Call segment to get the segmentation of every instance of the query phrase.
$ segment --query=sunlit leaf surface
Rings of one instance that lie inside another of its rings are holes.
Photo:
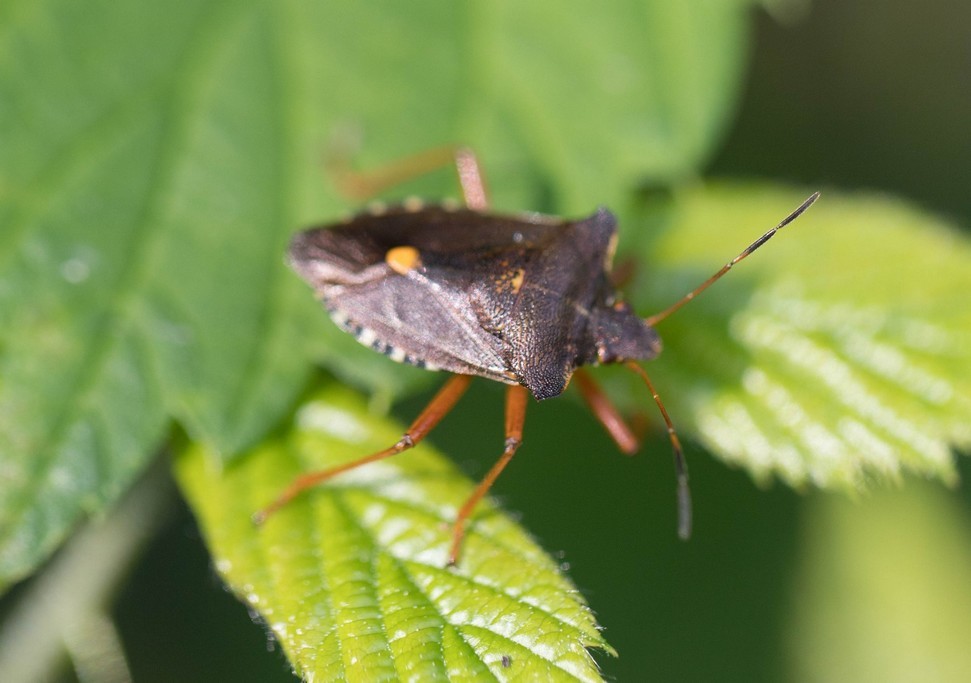
[[[474,516],[457,568],[446,568],[451,519],[472,488],[449,461],[423,445],[411,452],[351,471],[301,496],[257,528],[249,516],[270,501],[298,473],[342,463],[388,446],[399,438],[403,427],[369,416],[360,400],[341,390],[322,392],[301,406],[291,429],[223,469],[214,453],[195,446],[179,458],[177,470],[224,579],[263,618],[301,676],[309,680],[391,681],[396,680],[600,680],[597,669],[586,647],[609,650],[583,600],[558,567],[519,527],[489,504],[482,504]]]
[[[715,454],[747,468],[760,479],[775,474],[793,485],[858,486],[870,478],[895,479],[903,469],[954,481],[952,447],[971,444],[971,266],[971,244],[950,226],[899,201],[873,196],[846,196],[826,191],[815,206],[701,297],[658,325],[667,348],[650,366],[680,428],[697,436]],[[646,307],[659,310],[691,288],[792,210],[808,194],[768,187],[735,185],[710,189],[698,188],[679,194],[672,224],[654,243],[642,290]]]

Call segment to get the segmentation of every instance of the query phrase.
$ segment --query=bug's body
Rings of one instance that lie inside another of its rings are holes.
[[[295,237],[288,252],[291,264],[316,290],[336,322],[366,345],[401,362],[525,386],[539,400],[562,394],[575,369],[582,365],[652,359],[661,351],[656,331],[621,301],[609,278],[616,233],[616,219],[606,208],[581,221],[568,221],[540,215],[504,216],[432,206],[364,213],[343,224],[304,231]]]
[[[814,203],[818,193],[674,305],[646,319],[639,318],[620,298],[610,279],[617,220],[604,208],[584,220],[571,221],[535,214],[506,216],[489,213],[485,189],[474,154],[460,147],[419,156],[362,185],[370,191],[454,157],[467,208],[460,209],[409,202],[395,209],[377,208],[340,224],[300,232],[290,244],[289,263],[314,288],[336,322],[363,343],[397,361],[454,373],[398,442],[388,448],[342,465],[298,476],[274,501],[253,516],[258,524],[303,491],[351,469],[400,453],[417,445],[459,401],[473,375],[506,383],[505,447],[500,458],[457,512],[447,562],[455,565],[469,516],[521,445],[528,393],[541,400],[560,395],[576,372],[581,394],[623,452],[633,453],[638,439],[581,366],[625,362],[643,378],[665,420],[674,455],[678,486],[679,535],[687,539],[691,526],[690,492],[682,448],[671,421],[646,372],[633,361],[654,359],[662,347],[653,325],[695,297]]]

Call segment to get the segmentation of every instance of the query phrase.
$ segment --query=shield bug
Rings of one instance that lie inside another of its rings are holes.
[[[533,214],[515,216],[491,214],[477,160],[468,149],[447,150],[456,163],[466,206],[426,205],[413,200],[392,208],[379,205],[341,224],[307,230],[294,236],[289,249],[289,265],[312,286],[336,324],[370,347],[396,361],[454,373],[395,445],[338,467],[302,475],[253,518],[258,523],[306,489],[349,470],[406,451],[420,442],[455,405],[476,375],[506,384],[505,446],[502,455],[455,515],[448,564],[456,563],[468,518],[521,445],[528,396],[541,400],[560,395],[574,376],[584,399],[623,452],[631,453],[639,447],[636,437],[583,366],[622,362],[642,377],[661,413],[672,445],[677,476],[679,535],[687,539],[692,525],[688,476],[681,445],[669,416],[648,375],[638,362],[654,359],[662,349],[655,325],[694,298],[802,213],[819,197],[815,194],[692,291],[660,313],[641,319],[623,299],[610,278],[617,228],[615,216],[603,207],[580,221]],[[391,168],[376,181],[364,184],[366,193],[441,164],[444,151],[430,153]]]

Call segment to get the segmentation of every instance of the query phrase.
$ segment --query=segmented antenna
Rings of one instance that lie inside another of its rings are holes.
[[[803,202],[800,206],[774,227],[761,236],[704,282],[666,309],[645,319],[646,324],[653,326],[662,320],[668,317],[705,290],[724,275],[736,264],[748,256],[768,241],[780,230],[796,219],[814,203],[820,196],[820,192],[815,192]]]
[[[678,528],[678,535],[683,540],[690,538],[692,529],[692,507],[686,462],[681,444],[669,415],[660,397],[645,370],[634,361],[629,361],[625,364],[640,376],[646,384],[660,411],[666,425],[668,434],[672,445],[677,482]]]
[[[692,525],[692,507],[687,468],[682,446],[669,415],[647,373],[641,366],[631,360],[625,364],[641,377],[647,386],[660,411],[665,423],[672,446],[677,480],[678,520],[678,531],[679,537],[686,540],[690,537]],[[666,309],[645,319],[646,324],[653,326],[678,310],[705,290],[724,275],[736,264],[748,256],[768,241],[780,230],[796,219],[820,197],[820,192],[815,192],[776,226],[769,230],[747,247],[739,254],[697,287]]]

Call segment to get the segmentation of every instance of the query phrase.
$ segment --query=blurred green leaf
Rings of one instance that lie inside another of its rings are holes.
[[[709,291],[658,325],[667,349],[649,368],[680,429],[695,433],[712,453],[743,466],[761,481],[774,474],[793,485],[858,487],[870,478],[897,479],[904,469],[954,482],[952,446],[971,442],[971,242],[944,222],[891,198],[826,192],[811,209]],[[712,188],[695,187],[678,194],[672,225],[653,242],[652,263],[640,289],[642,310],[660,310],[702,281],[756,237],[782,219],[810,193],[762,185],[725,185]]]
[[[789,628],[788,639],[798,681],[852,682],[961,681],[971,680],[971,653],[967,647],[968,617],[971,612],[971,532],[958,500],[938,488],[910,480],[905,491],[878,491],[862,505],[836,497],[818,497],[803,520],[807,531],[799,569],[793,589],[795,613]]]
[[[446,568],[452,518],[473,487],[448,460],[423,444],[410,452],[354,470],[300,496],[258,528],[249,521],[252,513],[272,500],[296,474],[340,464],[384,448],[398,440],[404,428],[371,415],[351,392],[334,389],[320,393],[300,406],[292,428],[225,468],[213,452],[197,445],[180,456],[177,466],[178,477],[199,519],[219,571],[234,591],[264,618],[300,675],[308,680],[442,680],[458,677],[470,680],[601,680],[587,647],[609,650],[577,589],[561,573],[557,565],[520,528],[488,503],[482,504],[472,518],[457,568]]]
[[[469,2],[260,2],[256,0],[184,3],[43,0],[6,4],[0,11],[0,532],[0,587],[28,572],[58,544],[83,514],[99,511],[126,488],[164,438],[171,418],[228,459],[277,424],[302,388],[311,360],[323,360],[340,376],[388,393],[424,380],[425,374],[389,365],[329,325],[301,284],[281,264],[288,235],[302,226],[335,217],[341,202],[321,176],[320,157],[340,131],[357,128],[366,136],[360,160],[366,166],[453,141],[471,143],[482,151],[500,205],[561,210],[615,201],[644,173],[661,182],[690,174],[709,153],[734,101],[745,51],[746,2],[631,2],[563,11],[559,3]],[[443,172],[434,188],[455,186]]]
[[[485,109],[474,94],[465,102],[472,142],[483,150],[487,166],[498,169],[492,178],[507,178],[509,162],[517,162],[535,169],[554,197],[549,207],[537,206],[538,198],[516,192],[514,204],[506,199],[515,183],[492,182],[498,205],[518,209],[548,209],[562,214],[589,213],[598,203],[620,207],[628,201],[631,187],[643,181],[666,182],[695,174],[713,150],[713,143],[729,122],[745,63],[749,13],[747,0],[699,0],[679,3],[626,0],[609,6],[572,7],[567,11],[557,2],[517,2],[479,3],[468,18],[472,63],[468,74],[472,85],[491,101]]]

